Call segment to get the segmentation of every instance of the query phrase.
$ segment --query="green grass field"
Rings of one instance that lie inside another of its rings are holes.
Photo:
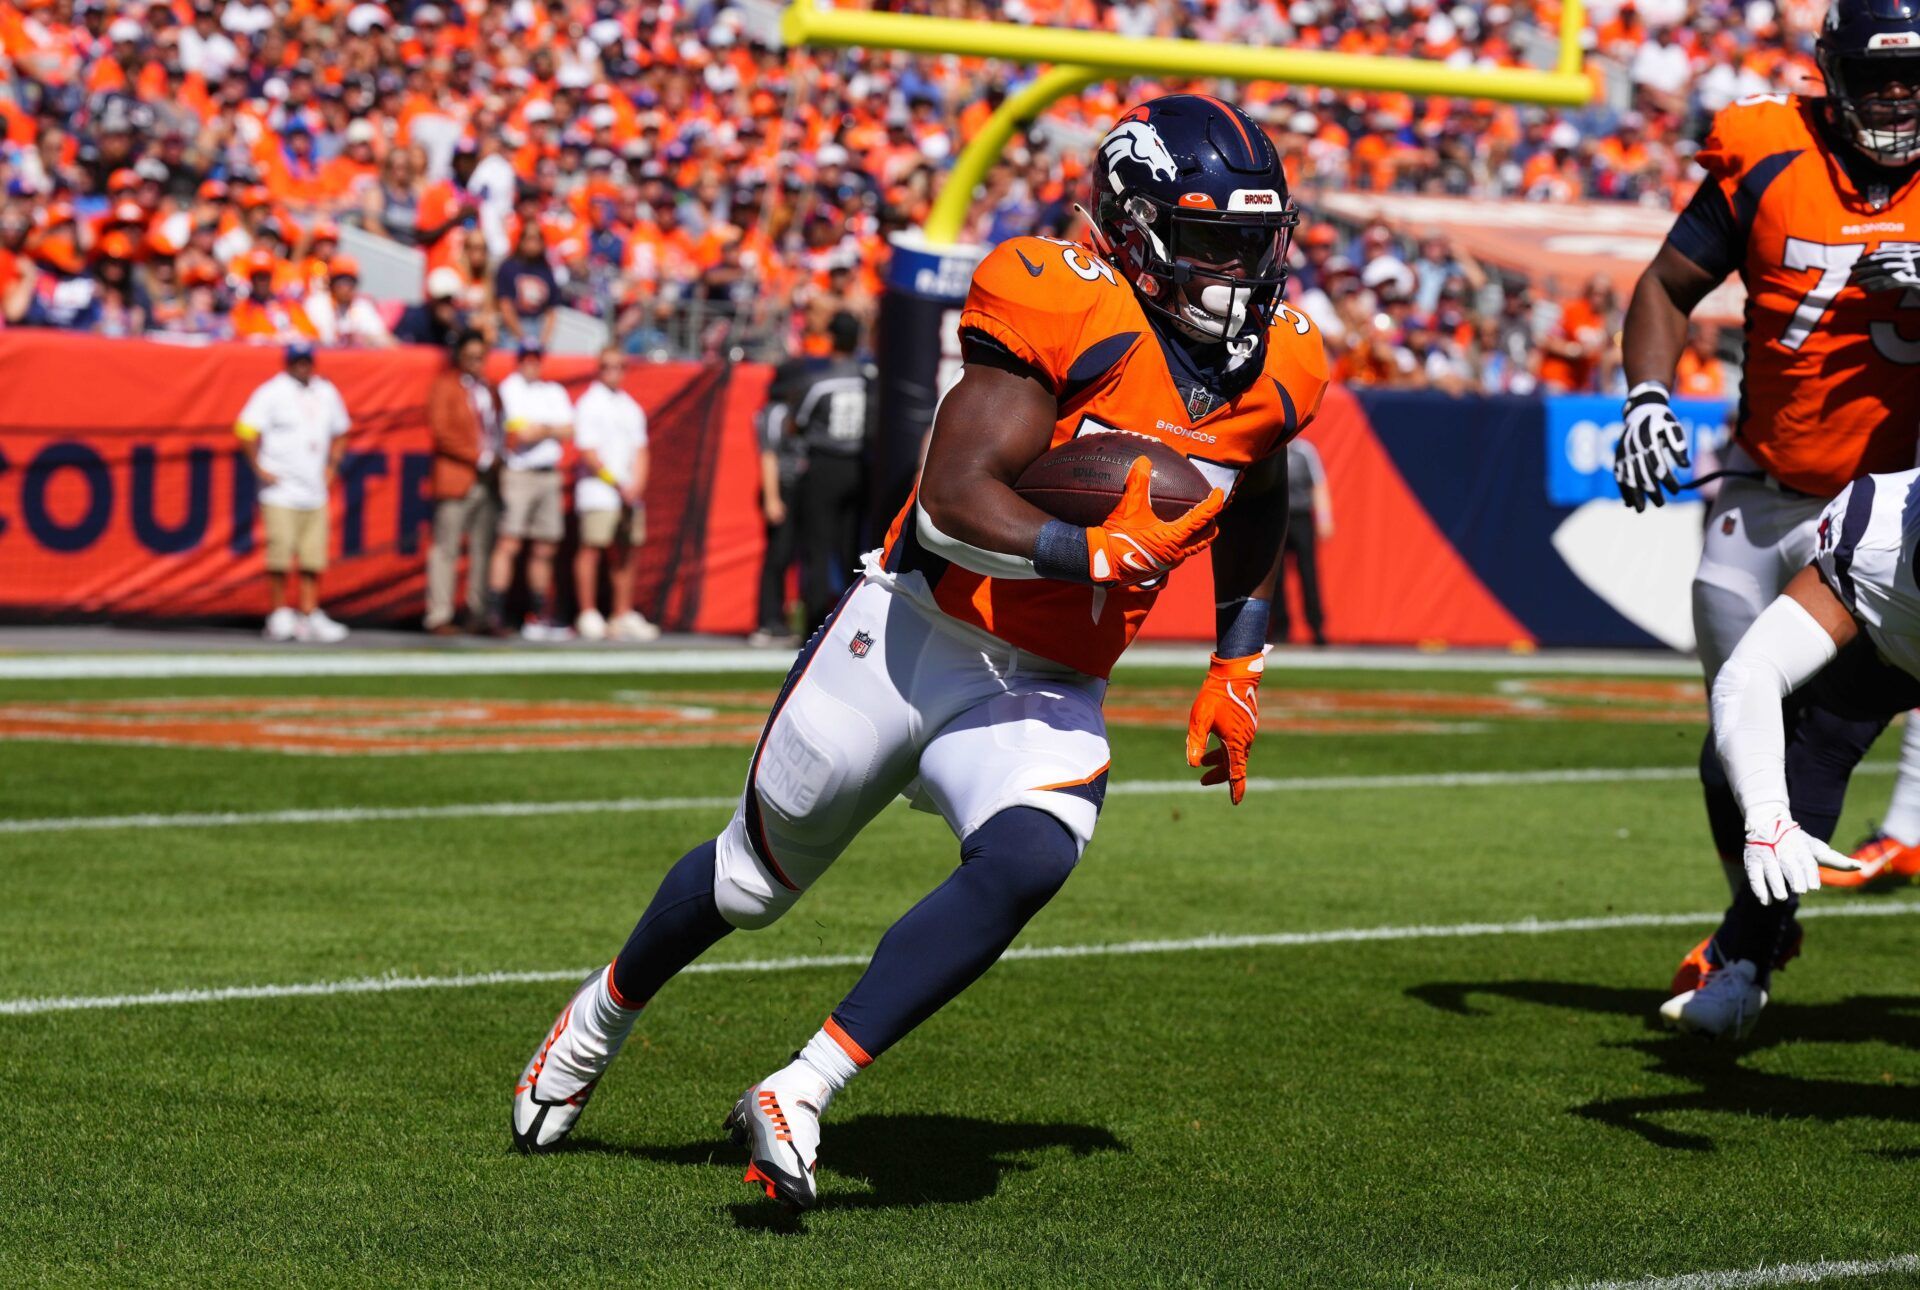
[[[724,941],[707,961],[769,965],[682,977],[659,996],[564,1153],[529,1161],[508,1151],[507,1100],[520,1068],[580,972],[616,950],[668,864],[723,823],[747,755],[740,745],[314,755],[206,745],[206,725],[179,744],[19,737],[37,722],[109,716],[140,738],[189,699],[243,714],[257,745],[363,734],[385,707],[548,703],[698,708],[701,721],[746,721],[775,677],[412,678],[0,684],[0,1094],[13,1122],[0,1143],[0,1273],[8,1284],[1099,1285],[1544,1286],[1825,1260],[1886,1260],[1920,1251],[1920,893],[1827,894],[1753,1041],[1719,1048],[1647,1028],[1670,971],[1725,898],[1689,776],[1701,729],[1686,687],[1417,673],[1274,673],[1257,784],[1244,805],[1163,785],[1189,779],[1172,713],[1195,676],[1131,670],[1115,688],[1113,737],[1115,789],[1080,871],[1020,941],[1025,948],[1175,941],[1154,951],[1010,960],[863,1075],[834,1105],[821,1155],[822,1207],[796,1220],[754,1195],[717,1126],[738,1090],[784,1061],[858,975],[858,966],[771,963],[866,954],[888,923],[949,871],[957,849],[938,818],[892,808],[783,923]],[[46,1002],[184,990],[543,972],[548,980],[80,1008]],[[82,816],[382,810],[390,816],[83,826]],[[1856,785],[1844,842],[1884,804],[1891,739]],[[466,815],[463,804],[613,801],[624,807],[523,815]],[[1670,777],[1557,782],[1542,771],[1651,769]],[[1397,939],[1286,940],[1284,934],[1429,928]],[[1523,920],[1609,922],[1523,935]],[[1270,943],[1195,947],[1216,934]]]

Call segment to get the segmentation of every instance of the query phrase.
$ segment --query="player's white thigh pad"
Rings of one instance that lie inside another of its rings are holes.
[[[879,760],[879,734],[869,715],[802,681],[769,728],[753,779],[768,829],[777,829],[789,839],[811,845],[833,838],[855,815],[859,793],[872,777]]]
[[[752,930],[767,926],[781,916],[798,898],[801,893],[782,884],[761,864],[748,840],[743,807],[739,807],[717,840],[714,879],[714,896],[719,912],[728,923],[739,929]]]
[[[950,722],[930,742],[921,757],[919,792],[944,817],[961,840],[1001,811],[1020,805],[1042,810],[1063,822],[1083,850],[1093,835],[1110,755],[1099,701],[1104,687],[1097,681],[1079,679],[1059,682],[1022,680],[1015,689],[976,705]]]
[[[802,673],[772,717],[756,758],[745,804],[749,837],[782,885],[805,890],[833,862],[879,809],[895,796],[913,771],[913,710],[898,688],[886,654],[891,647],[911,659],[914,653],[913,624],[897,622],[897,598],[882,588],[863,585],[850,597],[813,650]]]

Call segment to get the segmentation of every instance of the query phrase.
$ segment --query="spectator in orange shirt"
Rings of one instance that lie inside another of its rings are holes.
[[[243,262],[248,285],[247,294],[235,304],[232,311],[232,325],[235,337],[252,343],[280,344],[317,339],[317,332],[300,304],[283,300],[275,294],[274,285],[277,263],[271,252],[261,248],[248,253]]]
[[[1549,393],[1591,392],[1600,388],[1598,381],[1619,322],[1616,295],[1611,279],[1602,273],[1592,277],[1583,296],[1565,303],[1557,329],[1541,342],[1543,354],[1540,372],[1541,383]]]
[[[1717,332],[1698,322],[1690,322],[1685,346],[1678,361],[1674,391],[1675,396],[1708,399],[1725,398],[1728,391],[1727,368],[1716,353]]]

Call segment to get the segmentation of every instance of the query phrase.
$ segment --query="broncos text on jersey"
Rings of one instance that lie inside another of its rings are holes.
[[[1844,154],[1818,118],[1820,102],[1773,93],[1745,99],[1721,111],[1696,161],[1709,173],[1704,189],[1676,224],[1669,244],[1717,278],[1737,271],[1749,295],[1743,392],[1736,430],[1740,443],[1776,480],[1818,497],[1831,497],[1858,475],[1913,466],[1920,415],[1920,293],[1866,292],[1851,282],[1852,269],[1864,254],[1890,244],[1920,241],[1920,171],[1886,172]]]
[[[959,327],[984,336],[1038,373],[1051,387],[1058,401],[1052,447],[1083,434],[1119,430],[1159,439],[1179,451],[1229,496],[1245,468],[1283,449],[1317,414],[1329,375],[1321,338],[1306,317],[1281,307],[1267,333],[1262,371],[1235,394],[1225,397],[1201,383],[1183,380],[1134,292],[1110,263],[1084,244],[1023,236],[1000,244],[977,268]],[[1024,650],[1091,675],[1104,677],[1140,627],[1158,594],[1157,588],[1131,587],[1108,590],[1048,580],[994,579],[948,563],[925,550],[915,537],[915,498],[909,498],[888,535],[881,563],[893,575],[920,572],[941,611]]]

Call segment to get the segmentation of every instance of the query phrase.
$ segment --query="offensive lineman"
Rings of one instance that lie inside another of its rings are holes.
[[[744,1092],[726,1121],[750,1156],[746,1179],[794,1207],[814,1204],[820,1117],[844,1083],[981,975],[1066,879],[1091,837],[1106,787],[1109,756],[1101,707],[1108,670],[1142,623],[1169,569],[1211,544],[1217,599],[1217,648],[1189,721],[1187,760],[1241,801],[1286,514],[1285,445],[1317,412],[1328,374],[1319,335],[1278,303],[1295,213],[1276,149],[1242,111],[1207,96],[1172,94],[1131,109],[1101,143],[1090,167],[1091,246],[1028,236],[1003,242],[979,265],[960,321],[965,371],[939,407],[921,483],[847,595],[801,652],[765,727],[732,822],[674,866],[617,958],[575,993],[524,1070],[514,1096],[512,1134],[523,1151],[549,1150],[568,1134],[641,1010],[669,978],[733,929],[765,927],[792,906],[884,805],[901,793],[945,818],[961,843],[962,865],[885,934],[866,973],[791,1062]],[[1152,514],[1145,459],[1136,462],[1121,503],[1099,528],[1071,527],[1028,504],[1009,486],[1036,457],[1080,434],[1117,428],[1158,438],[1186,454],[1216,486],[1213,494],[1170,522]]]
[[[1744,386],[1727,478],[1712,511],[1692,597],[1698,647],[1709,686],[1750,624],[1813,555],[1815,523],[1825,503],[1860,474],[1911,467],[1920,417],[1920,316],[1903,312],[1920,286],[1913,253],[1920,238],[1920,4],[1910,0],[1834,0],[1817,48],[1828,97],[1811,101],[1776,93],[1744,99],[1721,112],[1696,159],[1709,174],[1637,286],[1624,328],[1623,357],[1630,388],[1614,469],[1624,500],[1637,510],[1664,504],[1663,489],[1679,492],[1675,470],[1688,465],[1684,433],[1668,406],[1668,387],[1686,339],[1687,316],[1719,281],[1737,270],[1748,292]],[[1738,879],[1741,855],[1751,840],[1710,736],[1700,759],[1710,825],[1735,898],[1720,928],[1683,960],[1661,1014],[1681,1027],[1718,1034],[1724,1012],[1701,988],[1726,963],[1749,962],[1759,983],[1798,952],[1801,937],[1791,901],[1764,908]],[[1801,823],[1822,841],[1832,835],[1850,766],[1885,724],[1856,720],[1817,703],[1801,707],[1796,719],[1811,726],[1794,770]],[[1862,858],[1889,858],[1877,839],[1862,850]],[[1920,824],[1920,785],[1911,791]]]

